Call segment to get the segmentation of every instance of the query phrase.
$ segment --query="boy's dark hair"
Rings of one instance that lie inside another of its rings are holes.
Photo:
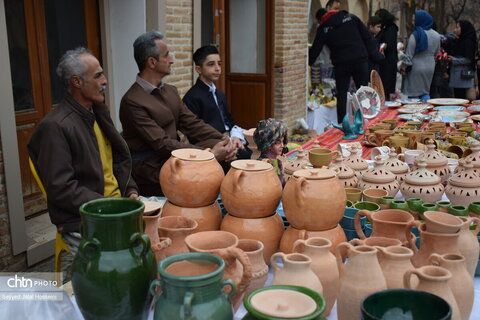
[[[382,24],[382,21],[380,17],[376,16],[372,16],[368,19],[367,26],[374,26],[380,24]]]
[[[205,61],[208,55],[215,54],[219,54],[219,53],[218,49],[214,46],[210,45],[205,46],[201,47],[194,52],[193,57],[194,62],[196,66],[202,66],[202,65]]]
[[[326,9],[322,8],[321,8],[316,12],[315,17],[317,21],[320,21],[323,16],[327,11]]]
[[[326,4],[325,8],[327,8],[333,5],[334,2],[336,2],[340,3],[340,0],[328,0]]]

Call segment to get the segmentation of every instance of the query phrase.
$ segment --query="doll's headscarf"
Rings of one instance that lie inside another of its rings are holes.
[[[257,124],[256,129],[254,133],[254,140],[257,146],[259,151],[262,153],[266,151],[279,139],[283,139],[284,144],[287,145],[287,129],[282,122],[277,120],[273,118],[268,119],[259,121]]]

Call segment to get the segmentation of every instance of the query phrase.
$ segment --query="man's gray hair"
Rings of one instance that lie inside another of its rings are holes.
[[[157,40],[161,40],[165,37],[163,34],[157,31],[149,31],[139,36],[135,41],[133,45],[134,49],[134,57],[140,72],[144,70],[148,58],[150,57],[159,58],[161,53],[160,50],[155,41]]]
[[[82,59],[78,59],[80,55],[88,54],[93,55],[91,51],[83,47],[78,47],[74,49],[66,51],[64,55],[60,59],[56,72],[62,81],[66,88],[70,87],[69,79],[73,76],[78,76],[84,80],[85,80],[85,74],[87,70],[87,65]]]

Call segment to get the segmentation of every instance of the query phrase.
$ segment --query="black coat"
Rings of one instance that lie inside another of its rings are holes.
[[[377,38],[378,43],[386,43],[387,47],[384,51],[385,59],[380,65],[380,72],[379,72],[385,91],[386,99],[389,100],[389,94],[394,93],[395,91],[397,68],[398,56],[397,47],[397,43],[398,27],[392,23],[392,24],[385,26],[378,35]]]

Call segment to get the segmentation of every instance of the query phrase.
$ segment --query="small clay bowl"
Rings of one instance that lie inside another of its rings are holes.
[[[387,196],[388,196],[388,191],[381,189],[373,188],[370,188],[363,190],[363,199],[364,201],[373,202],[379,204],[382,197]]]
[[[362,200],[362,190],[358,188],[345,188],[345,189],[347,200],[349,200],[353,203],[355,203]]]
[[[425,222],[426,227],[426,231],[433,233],[455,233],[459,231],[463,223],[461,219],[457,217],[450,214],[439,211],[424,211],[423,215]]]

